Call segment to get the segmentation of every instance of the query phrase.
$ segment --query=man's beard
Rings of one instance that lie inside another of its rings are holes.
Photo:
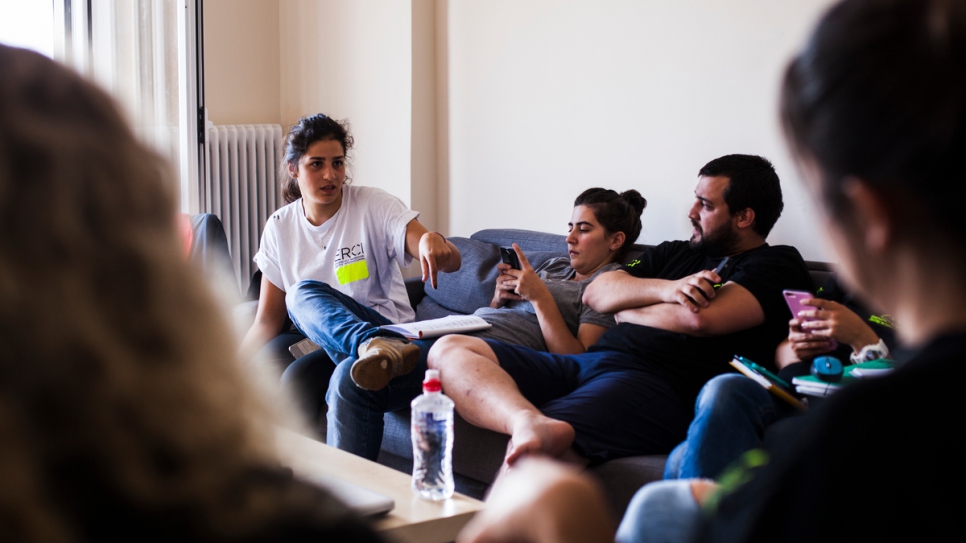
[[[699,251],[709,257],[720,257],[732,255],[736,252],[736,248],[738,244],[738,233],[729,227],[720,227],[708,233],[701,231],[701,239],[696,242],[693,235],[689,242],[692,249]]]

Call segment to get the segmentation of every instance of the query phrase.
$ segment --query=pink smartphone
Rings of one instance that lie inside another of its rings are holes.
[[[814,296],[811,292],[794,290],[783,290],[783,295],[788,306],[791,311],[793,318],[810,321],[818,320],[812,317],[798,317],[799,312],[803,311],[816,310],[814,306],[802,304],[802,301],[814,298]],[[832,349],[837,348],[838,342],[833,338],[829,338],[832,344]]]
[[[813,294],[807,291],[789,290],[783,290],[783,295],[788,306],[791,311],[792,317],[798,319],[799,312],[809,310],[814,310],[816,307],[802,304],[802,301],[814,298]],[[808,318],[802,320],[816,320],[813,318]]]

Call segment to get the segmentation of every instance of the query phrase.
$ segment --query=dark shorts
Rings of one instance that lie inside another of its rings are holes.
[[[508,345],[494,340],[485,340],[496,355],[500,365],[514,380],[524,397],[549,417],[571,423],[576,433],[574,448],[578,453],[596,463],[621,457],[668,453],[685,438],[692,415],[691,406],[685,406],[664,377],[645,366],[639,358],[617,351],[596,351],[573,355],[562,355],[537,351],[524,347]]]

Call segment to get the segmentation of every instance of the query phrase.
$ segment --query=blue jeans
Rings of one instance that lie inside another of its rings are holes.
[[[317,430],[320,435],[324,436],[325,428],[325,396],[328,383],[335,369],[344,366],[351,369],[351,364],[334,365],[325,352],[320,349],[301,357],[290,364],[281,375],[280,382],[283,389],[294,401],[312,428]],[[301,334],[295,333],[301,338]]]
[[[665,466],[664,479],[695,478],[715,478],[730,464],[747,451],[760,446],[766,429],[774,422],[792,413],[793,409],[776,400],[766,389],[749,378],[739,374],[722,374],[708,381],[701,390],[696,401],[695,416],[688,430],[687,438],[672,451]]]
[[[617,543],[680,543],[689,541],[694,537],[696,530],[700,524],[702,515],[700,507],[694,499],[690,487],[691,480],[678,480],[676,481],[659,481],[646,485],[635,494],[626,511],[615,538]]]
[[[324,283],[312,280],[302,280],[286,293],[286,303],[289,315],[296,326],[303,334],[321,347],[336,365],[347,359],[356,357],[359,345],[374,337],[403,337],[398,334],[381,329],[380,325],[393,324],[389,320],[374,310],[359,303],[354,299]]]
[[[373,461],[377,459],[381,446],[385,413],[408,408],[412,400],[422,392],[422,382],[427,366],[427,354],[436,338],[412,341],[420,348],[420,358],[414,370],[408,374],[393,378],[387,387],[378,391],[365,390],[355,385],[350,376],[350,364],[340,364],[335,370],[328,384],[326,399],[328,405],[326,443],[330,445]]]

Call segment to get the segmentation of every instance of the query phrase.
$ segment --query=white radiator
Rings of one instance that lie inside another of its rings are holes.
[[[268,218],[283,202],[276,172],[282,157],[282,130],[280,125],[267,124],[257,125],[209,125],[207,129],[206,185],[202,193],[201,210],[217,215],[224,224],[237,280],[242,291],[247,289],[255,267],[251,259],[257,251],[261,233]]]

